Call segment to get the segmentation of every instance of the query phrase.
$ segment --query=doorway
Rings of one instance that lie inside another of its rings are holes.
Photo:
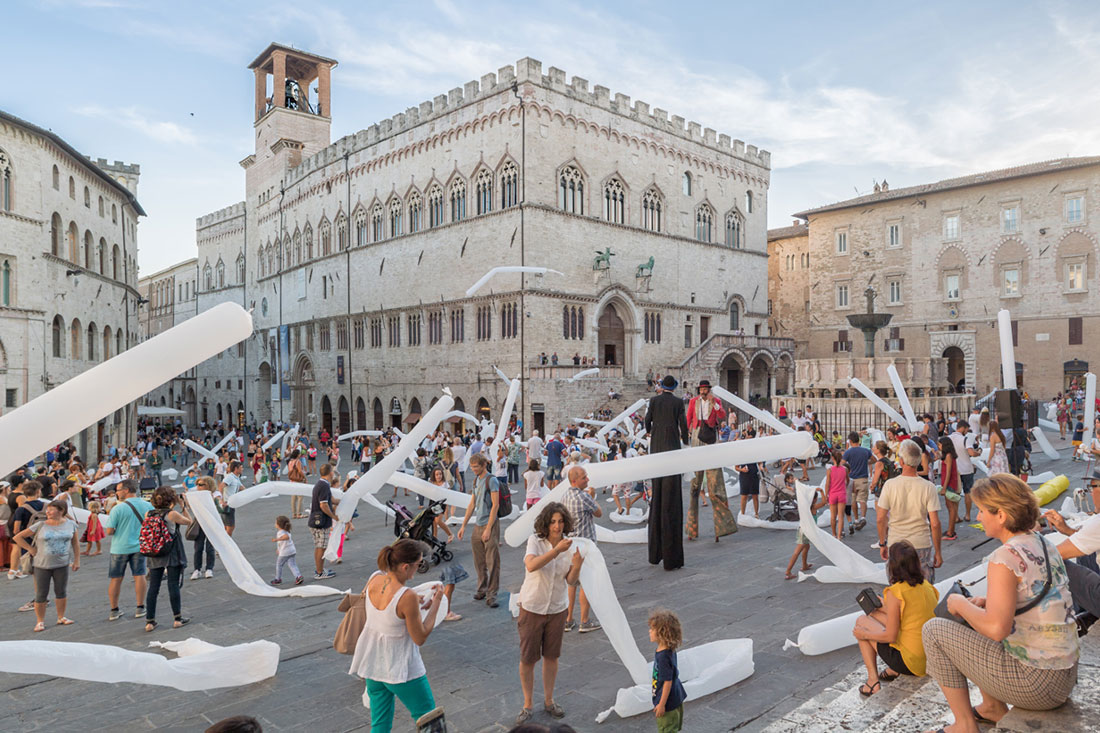
[[[942,357],[947,359],[948,375],[948,380],[953,387],[955,392],[963,392],[965,385],[965,356],[962,350],[957,346],[950,346],[943,351]]]
[[[623,365],[625,354],[625,325],[614,304],[608,303],[598,318],[598,351],[603,365]]]

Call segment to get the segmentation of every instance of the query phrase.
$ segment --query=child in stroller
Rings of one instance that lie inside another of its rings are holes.
[[[767,517],[767,521],[798,521],[798,512],[794,484],[795,480],[792,472],[784,473],[783,485],[779,486],[768,478],[764,477],[766,495],[764,499],[772,501],[772,513]]]
[[[445,502],[441,500],[430,500],[427,505],[414,515],[404,506],[390,500],[385,503],[395,514],[394,532],[396,537],[416,540],[428,545],[431,550],[431,556],[425,555],[418,569],[419,573],[426,573],[431,567],[453,559],[453,553],[447,549],[447,543],[436,538],[432,531],[436,518],[442,516]]]

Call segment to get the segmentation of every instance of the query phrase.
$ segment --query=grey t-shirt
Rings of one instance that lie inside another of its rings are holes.
[[[53,526],[44,521],[35,523],[30,526],[31,530],[36,533],[34,541],[36,554],[33,559],[33,567],[37,568],[48,569],[63,567],[73,563],[72,540],[77,528],[76,523],[71,520],[65,520],[61,524]]]

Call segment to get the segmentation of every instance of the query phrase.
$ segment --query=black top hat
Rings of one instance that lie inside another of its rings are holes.
[[[701,388],[705,387],[709,389],[710,387],[711,389],[711,384],[708,380],[704,379],[698,383],[698,387]]]
[[[677,380],[671,375],[666,375],[661,381],[660,385],[663,389],[671,391],[676,389],[678,384]]]

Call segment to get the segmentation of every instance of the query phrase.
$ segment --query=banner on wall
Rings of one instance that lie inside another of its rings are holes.
[[[290,371],[289,334],[289,326],[285,325],[279,325],[279,363],[280,385],[280,399],[285,400],[290,400]]]
[[[345,383],[344,360],[344,355],[337,355],[337,364],[336,368],[337,372],[337,380],[339,385],[343,385]]]
[[[276,403],[279,399],[279,385],[281,381],[281,368],[279,354],[277,347],[277,330],[273,328],[268,331],[268,353],[270,357],[272,369],[271,375],[270,394],[270,400]]]

